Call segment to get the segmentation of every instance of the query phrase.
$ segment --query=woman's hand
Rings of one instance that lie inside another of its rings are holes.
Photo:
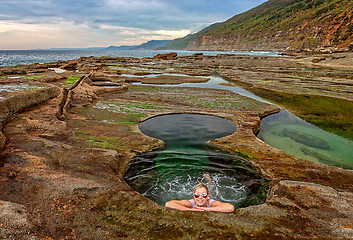
[[[201,207],[197,206],[194,205],[193,208],[190,209],[190,211],[207,211],[205,207]]]

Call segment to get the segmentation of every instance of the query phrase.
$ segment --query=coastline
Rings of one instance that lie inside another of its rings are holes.
[[[1,157],[0,207],[4,209],[20,209],[21,212],[11,211],[12,220],[23,216],[23,224],[9,220],[3,225],[13,235],[19,237],[67,237],[100,239],[107,238],[152,238],[167,239],[171,236],[186,237],[185,233],[202,237],[269,238],[276,236],[287,238],[348,238],[351,231],[353,204],[353,171],[296,158],[270,146],[255,136],[260,126],[260,119],[265,115],[280,110],[276,106],[260,102],[223,90],[184,88],[170,88],[159,86],[135,86],[128,83],[124,74],[142,74],[166,71],[191,76],[198,76],[215,71],[244,83],[250,81],[255,87],[268,84],[275,79],[283,80],[283,74],[291,75],[290,81],[278,82],[283,90],[298,88],[292,83],[303,80],[300,74],[317,73],[309,68],[306,72],[293,71],[293,66],[300,70],[303,66],[294,64],[295,59],[277,57],[220,55],[210,56],[197,54],[169,59],[147,59],[100,57],[92,57],[48,64],[36,64],[14,68],[2,68],[0,74],[5,77],[9,74],[38,76],[34,79],[18,78],[6,78],[6,82],[47,82],[62,89],[60,96],[15,114],[3,127],[7,142]],[[264,203],[237,209],[233,214],[199,213],[181,212],[164,208],[139,194],[122,180],[122,175],[130,159],[138,154],[158,148],[164,143],[145,135],[138,130],[139,122],[156,115],[182,112],[214,115],[232,120],[238,127],[237,132],[229,136],[209,141],[209,146],[243,157],[269,179],[271,188]],[[95,85],[108,80],[113,87],[107,88]],[[64,73],[58,74],[48,68],[66,69]],[[97,103],[109,105],[113,109],[97,108]],[[230,105],[219,100],[230,99],[234,104]],[[73,79],[68,86],[62,85],[69,79]],[[178,81],[190,81],[188,77]],[[346,93],[337,91],[341,96]]]
[[[126,57],[145,58],[152,57],[158,54],[163,54],[171,52],[171,50],[91,50],[85,49],[63,50],[39,50],[0,50],[0,67],[7,67],[19,65],[28,65],[37,63],[44,64],[49,63],[53,63],[59,61],[66,61],[78,59],[82,57],[88,57],[92,56],[99,57]],[[180,56],[184,56],[191,55],[197,53],[202,53],[206,55],[214,56],[218,54],[252,55],[259,56],[274,56],[280,54],[276,52],[261,52],[241,51],[237,52],[229,51],[204,51],[172,50]]]

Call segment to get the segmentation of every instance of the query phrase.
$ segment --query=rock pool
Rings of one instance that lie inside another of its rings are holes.
[[[267,181],[258,171],[242,158],[207,148],[206,144],[208,140],[217,138],[229,135],[235,132],[237,128],[236,124],[228,120],[222,118],[209,115],[193,114],[170,114],[155,117],[142,122],[140,126],[141,131],[147,135],[164,140],[166,145],[163,150],[156,151],[142,154],[136,157],[131,161],[125,174],[125,179],[132,187],[143,195],[147,197],[161,205],[172,199],[188,199],[192,198],[192,190],[195,185],[199,183],[205,183],[209,186],[211,198],[230,203],[236,206],[242,206],[265,200],[254,201],[255,198],[261,198],[261,191],[265,191],[268,187]]]
[[[8,94],[10,93],[27,90],[32,89],[37,89],[44,88],[44,86],[41,86],[37,83],[33,84],[27,83],[12,83],[8,84],[0,84],[0,100],[3,99],[5,99]]]
[[[296,157],[315,162],[346,168],[353,169],[353,142],[349,140],[323,130],[305,121],[291,113],[283,109],[281,112],[265,117],[261,122],[261,129],[258,137],[270,145],[284,151],[289,154]],[[208,88],[228,90],[233,92],[262,102],[269,103],[269,102],[242,88],[237,86],[225,86],[231,82],[229,82],[219,76],[211,76],[209,81],[205,83],[186,83],[175,85],[164,85],[162,86],[177,87],[189,87]],[[324,145],[330,145],[325,149],[311,146],[313,141],[308,139],[316,139],[317,142],[320,142]],[[293,135],[297,135],[301,134],[302,138],[307,138],[302,141]]]

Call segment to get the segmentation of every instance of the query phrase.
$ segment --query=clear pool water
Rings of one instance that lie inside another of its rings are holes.
[[[232,134],[236,131],[237,127],[235,123],[225,119],[213,116],[196,114],[172,114],[158,116],[147,120],[140,125],[141,131],[147,135],[164,140],[166,145],[163,150],[143,154],[132,159],[125,174],[125,179],[129,185],[142,194],[161,205],[164,205],[167,201],[175,199],[192,199],[192,193],[193,187],[199,183],[205,183],[209,186],[211,198],[230,203],[237,206],[259,192],[267,182],[261,174],[257,171],[248,163],[239,157],[221,152],[212,150],[207,148],[206,144],[208,140]]]
[[[258,133],[258,137],[270,145],[284,151],[293,156],[315,162],[342,167],[342,168],[353,169],[353,142],[349,140],[323,130],[301,119],[287,111],[283,110],[280,113],[274,114],[264,118],[261,122],[260,132]]]

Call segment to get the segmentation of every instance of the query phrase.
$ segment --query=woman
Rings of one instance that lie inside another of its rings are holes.
[[[175,209],[183,211],[203,211],[224,212],[233,212],[234,210],[234,206],[228,203],[224,203],[219,201],[215,201],[215,200],[209,198],[209,192],[208,188],[205,184],[200,184],[196,185],[193,191],[194,199],[188,200],[172,200],[166,203],[165,205],[166,207]]]

